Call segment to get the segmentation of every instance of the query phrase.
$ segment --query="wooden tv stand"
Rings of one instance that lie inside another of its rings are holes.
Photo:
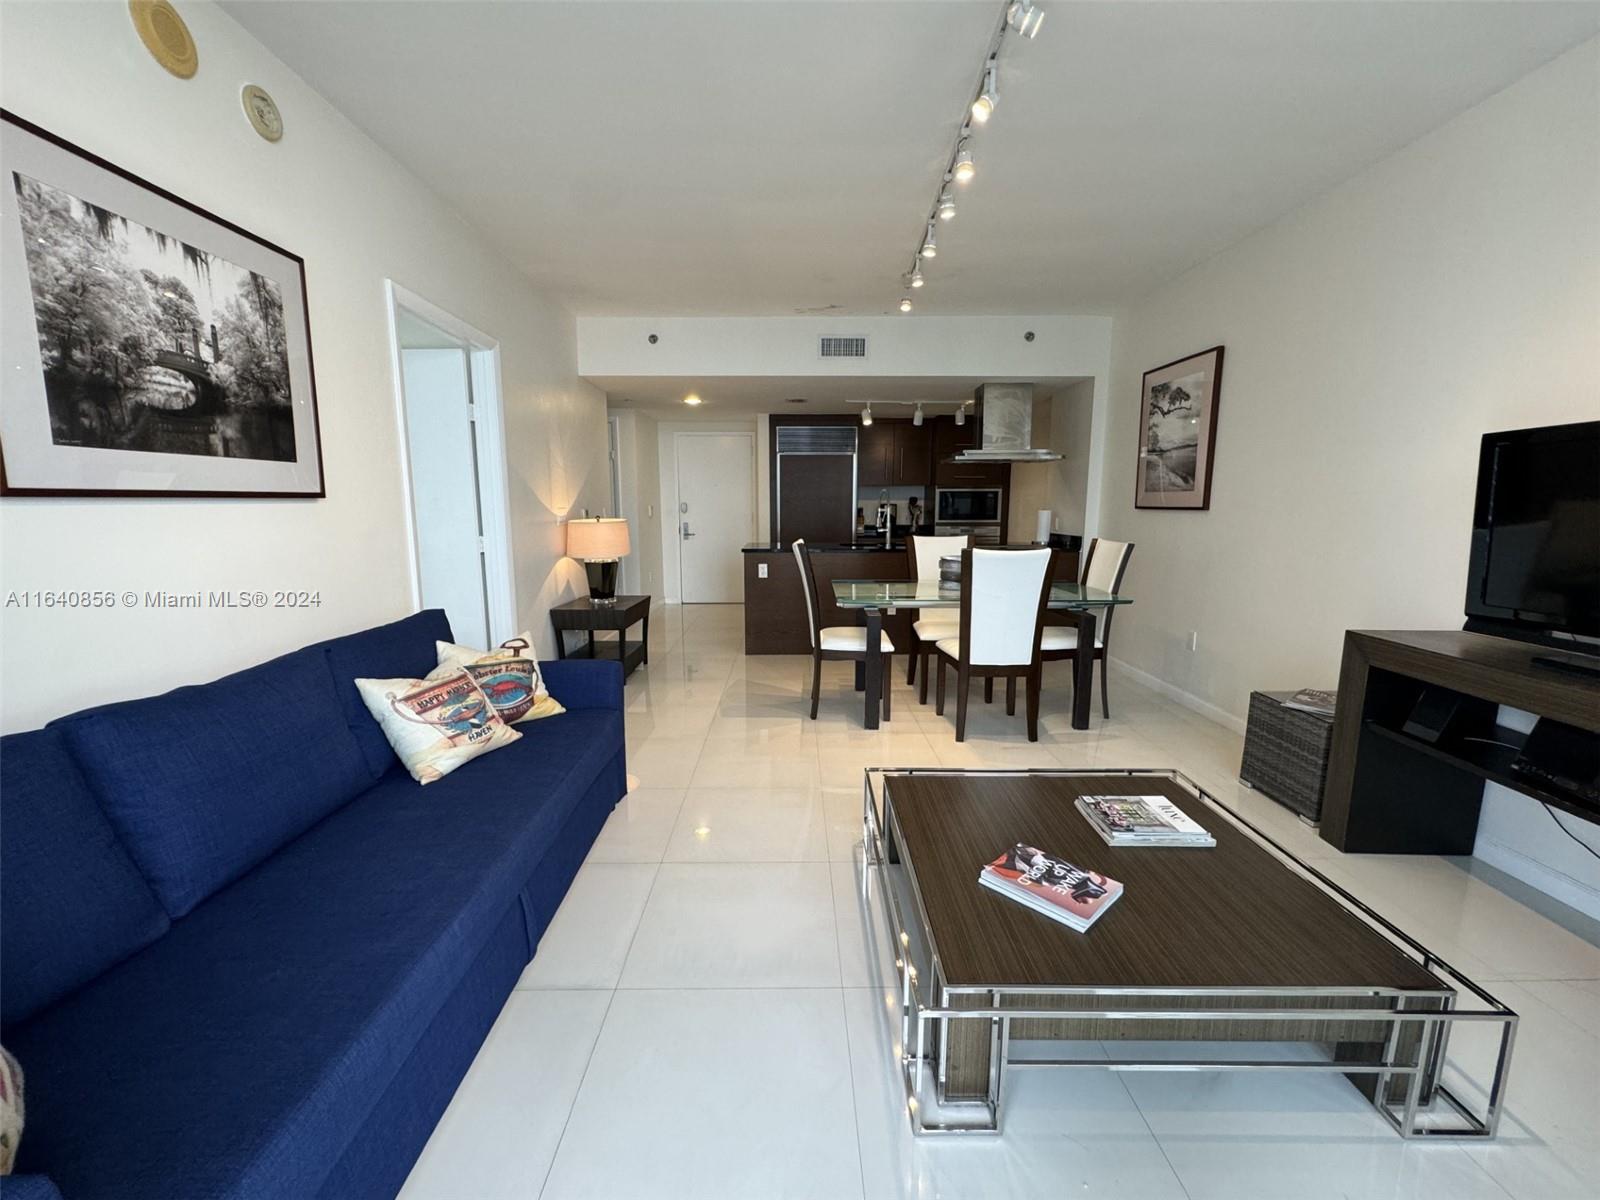
[[[1496,724],[1496,707],[1504,705],[1600,734],[1600,682],[1535,666],[1532,660],[1550,653],[1547,648],[1500,637],[1461,631],[1347,631],[1319,836],[1346,852],[1470,855],[1474,847],[1483,783],[1489,780],[1593,822],[1596,814],[1579,797],[1536,784],[1509,769],[1526,735]],[[1419,699],[1429,692],[1446,699],[1460,698],[1444,734],[1431,741],[1404,729]]]

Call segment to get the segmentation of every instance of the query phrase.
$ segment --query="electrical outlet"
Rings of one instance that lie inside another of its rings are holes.
[[[654,508],[653,504],[647,505],[647,518],[654,518]]]
[[[1190,652],[1197,652],[1198,646],[1198,631],[1192,631],[1190,638]]]
[[[763,579],[768,578],[768,564],[764,563],[758,563],[758,578]]]

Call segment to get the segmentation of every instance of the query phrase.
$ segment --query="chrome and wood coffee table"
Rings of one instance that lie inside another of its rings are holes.
[[[867,771],[863,816],[862,900],[880,906],[895,944],[902,1074],[911,1126],[916,1133],[998,1133],[1007,1071],[1017,1066],[1094,1067],[1133,1070],[1300,1070],[1344,1073],[1402,1136],[1493,1136],[1499,1119],[1517,1019],[1512,1010],[1175,771],[971,771],[912,769]],[[1086,933],[1078,933],[978,885],[980,867],[1020,841],[1122,881],[1122,897]],[[1080,794],[1160,794],[1211,831],[1217,845],[1206,849],[1110,847],[1101,841],[1073,806]],[[1013,1041],[1176,1042],[1298,1042],[1327,1048],[1314,1058],[1008,1059]],[[1452,1027],[1486,1022],[1499,1039],[1480,1107],[1474,1109],[1443,1082]]]

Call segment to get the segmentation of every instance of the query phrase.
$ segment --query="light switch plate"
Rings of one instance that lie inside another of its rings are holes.
[[[758,578],[763,579],[768,578],[768,564],[764,563],[760,563],[758,566]]]

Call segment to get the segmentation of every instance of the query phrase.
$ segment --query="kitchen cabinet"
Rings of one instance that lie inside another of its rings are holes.
[[[870,426],[863,426],[858,435],[858,482],[861,487],[905,487],[924,488],[929,484],[932,452],[931,430],[928,425],[919,427],[906,420],[877,420]]]
[[[952,457],[977,445],[978,421],[970,416],[965,425],[956,426],[953,418],[940,417],[934,423],[932,441],[934,460],[934,482],[937,487],[1008,487],[1010,480],[1010,463],[960,463],[950,461]]]

